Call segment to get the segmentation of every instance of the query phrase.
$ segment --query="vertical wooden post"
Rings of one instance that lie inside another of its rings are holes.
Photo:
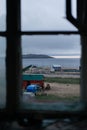
[[[87,36],[85,35],[81,35],[81,101],[85,103],[87,103]]]
[[[78,28],[81,34],[81,89],[80,87],[81,93],[81,101],[86,103],[87,101],[87,1],[85,0],[77,0],[77,17],[79,25],[79,28]]]
[[[81,34],[81,83],[80,87],[81,93],[81,101],[86,103],[87,101],[87,1],[85,0],[77,0],[77,18],[75,19],[73,18],[71,10],[71,0],[66,0],[66,15],[68,20],[75,26],[76,26]]]
[[[21,77],[21,67],[22,69],[21,64],[21,40],[19,32],[20,30],[20,9],[21,3],[20,5],[20,0],[7,0],[7,22],[6,20],[7,26],[7,46],[6,55],[7,53],[6,61],[6,65],[7,69],[6,72],[7,78],[6,76],[7,82],[7,91],[6,89],[7,94],[6,101],[7,99],[6,104],[7,110],[13,113],[17,110],[20,104],[20,99]]]

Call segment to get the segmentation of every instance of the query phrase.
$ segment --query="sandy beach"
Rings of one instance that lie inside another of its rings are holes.
[[[80,94],[80,85],[78,84],[66,84],[54,83],[50,83],[49,84],[51,88],[51,89],[46,91],[46,90],[44,91],[48,94],[50,94],[62,97],[71,96],[79,96]],[[45,82],[45,87],[48,83],[46,82]]]

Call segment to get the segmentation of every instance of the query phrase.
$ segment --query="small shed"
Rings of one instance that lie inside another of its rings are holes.
[[[40,74],[23,74],[23,83],[22,87],[25,89],[28,85],[33,84],[37,84],[41,86],[43,89],[44,87],[44,75]]]
[[[54,70],[55,71],[61,71],[61,65],[52,65],[52,67]]]

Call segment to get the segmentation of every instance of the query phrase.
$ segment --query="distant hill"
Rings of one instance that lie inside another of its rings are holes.
[[[52,58],[52,57],[47,55],[41,54],[25,54],[27,55],[22,55],[22,58]]]

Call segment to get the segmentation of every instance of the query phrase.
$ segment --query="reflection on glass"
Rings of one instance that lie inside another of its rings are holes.
[[[66,19],[65,4],[65,0],[37,0],[22,0],[21,8],[22,10],[21,9],[22,26],[22,30],[29,30],[27,31],[32,30],[78,30]],[[74,11],[72,9],[72,13],[74,13],[74,15],[76,11],[74,10],[77,8],[73,7]],[[76,5],[74,0],[73,5],[74,6]]]
[[[23,71],[22,75],[23,79],[22,89],[23,87],[23,101],[27,103],[32,103],[30,102],[39,103],[49,103],[63,102],[72,102],[76,101],[78,102],[80,98],[80,84],[79,86],[80,80],[80,38],[81,37],[72,35],[68,36],[60,35],[58,36],[23,36],[22,39],[22,57]]]
[[[1,108],[5,107],[6,101],[6,74],[5,61],[6,45],[6,43],[5,38],[1,38],[0,36],[0,108]]]
[[[6,0],[0,0],[0,31],[5,31],[6,29]]]

